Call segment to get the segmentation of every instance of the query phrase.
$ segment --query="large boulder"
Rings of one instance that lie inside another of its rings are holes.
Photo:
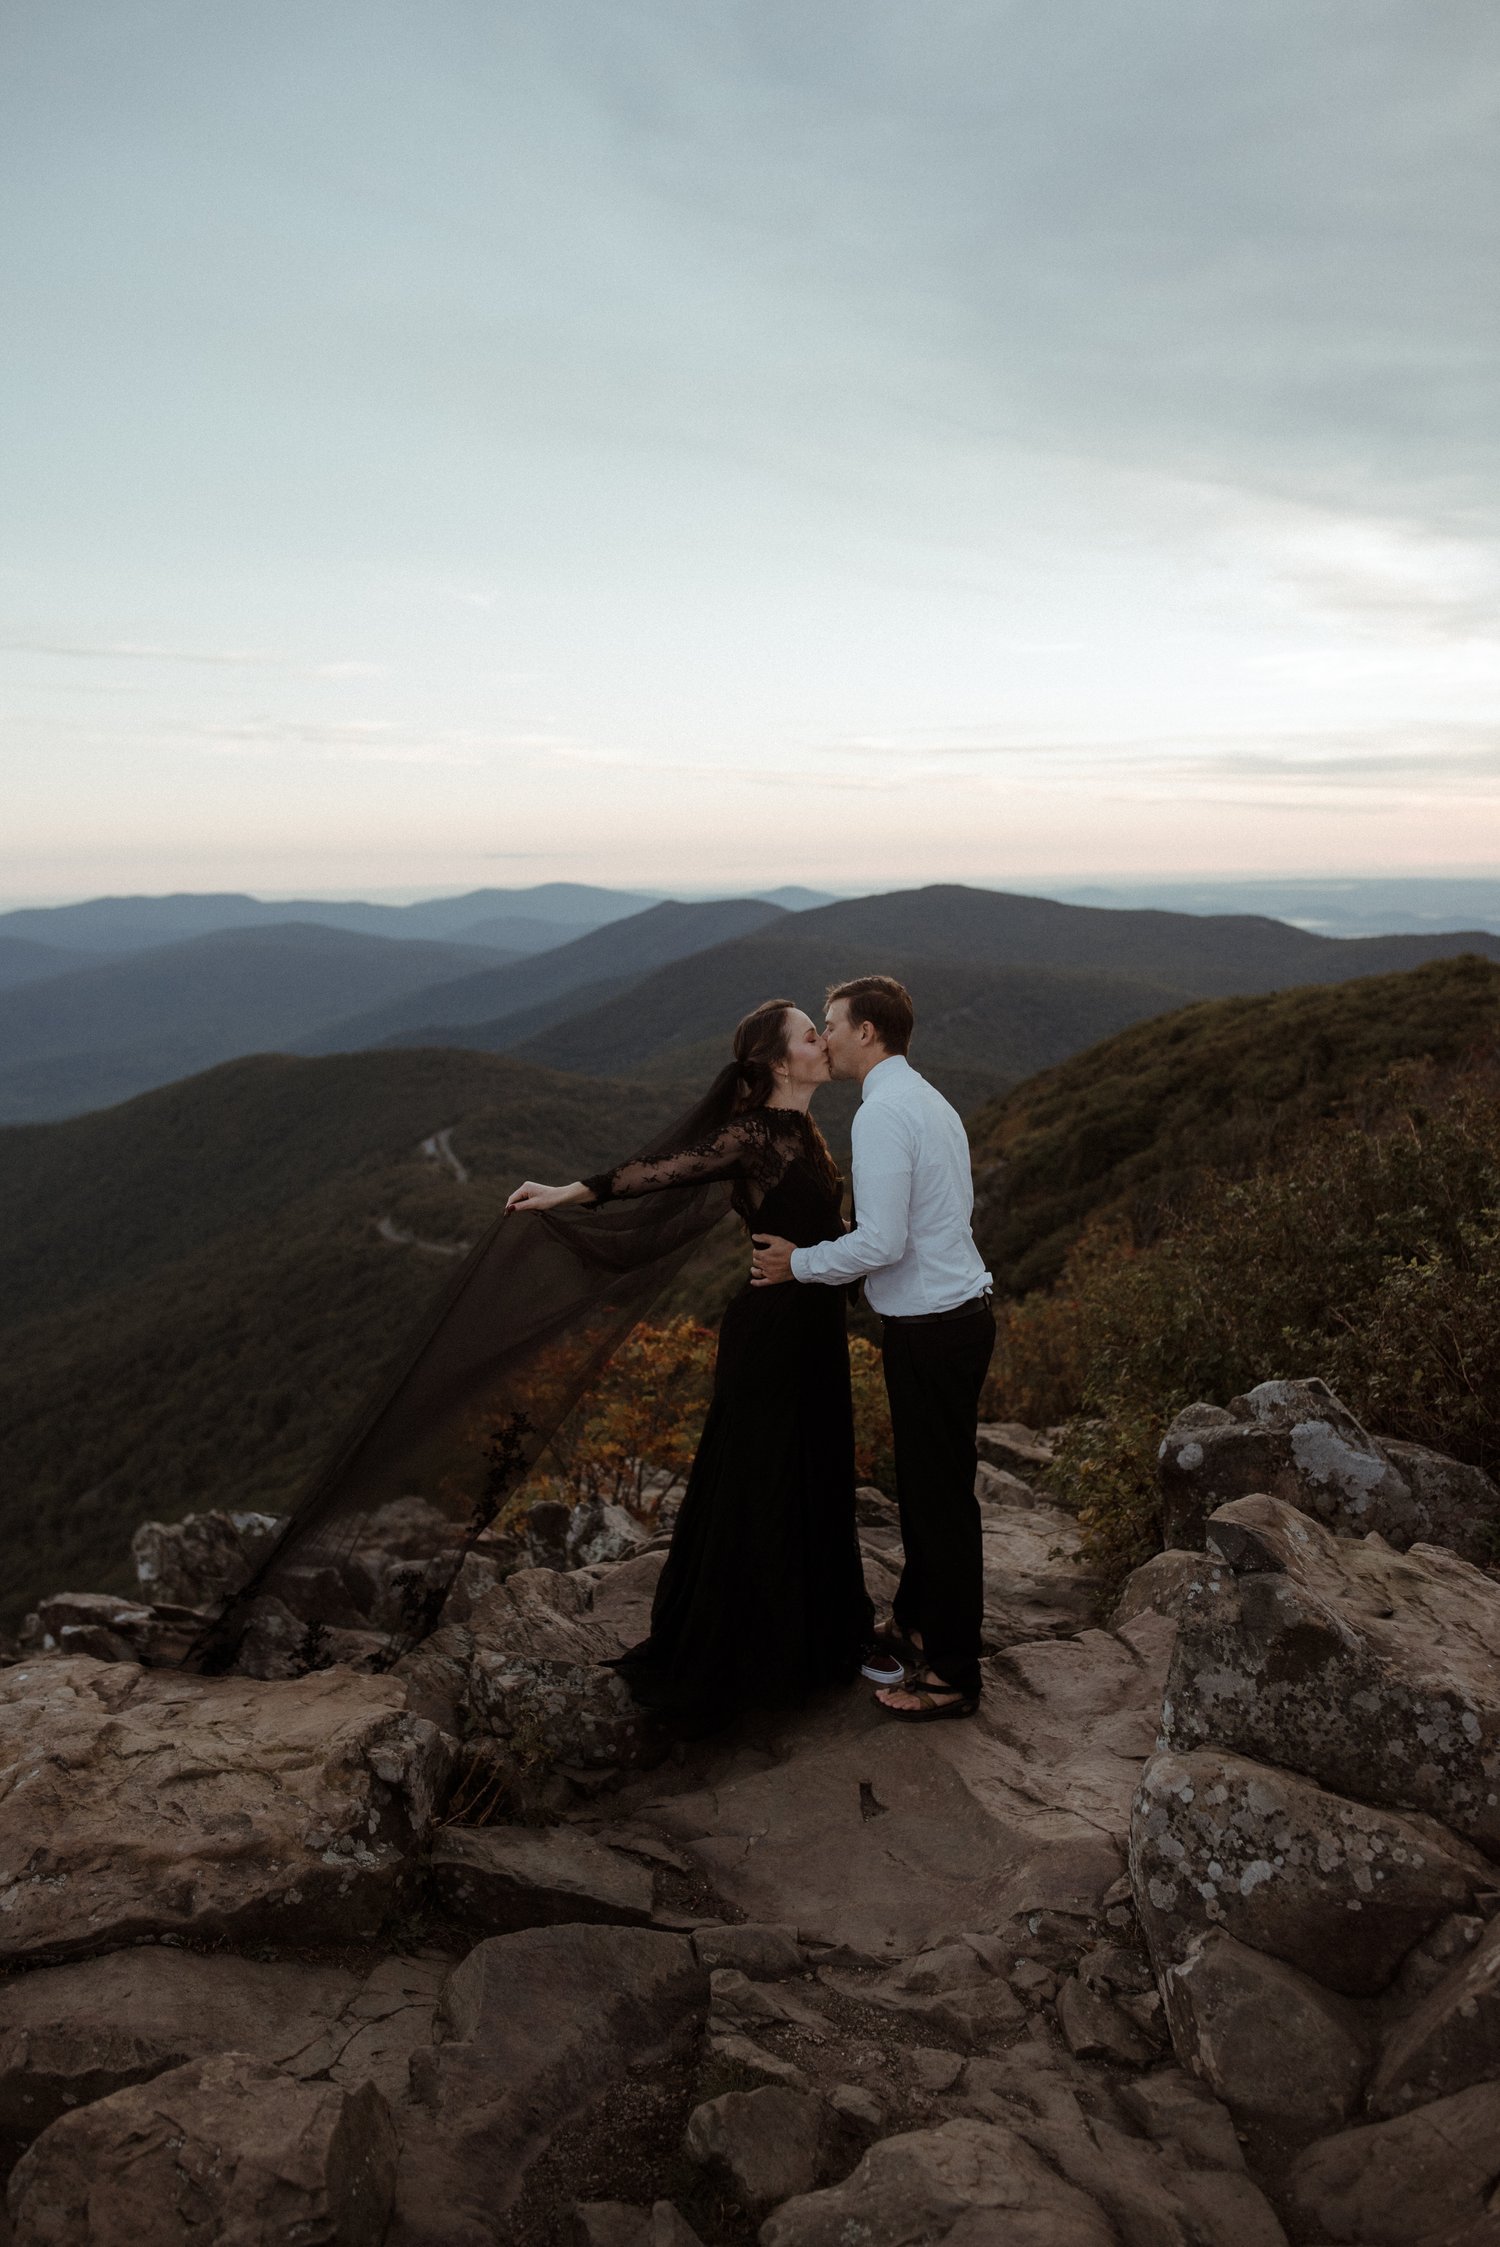
[[[485,1740],[517,1772],[562,1764],[589,1769],[624,1768],[661,1759],[669,1743],[643,1714],[622,1680],[603,1664],[623,1651],[619,1629],[592,1612],[595,1588],[587,1573],[524,1568],[476,1600],[466,1624],[447,1623],[396,1665],[416,1704],[470,1739]]]
[[[1422,2107],[1399,2118],[1339,2132],[1305,2149],[1292,2167],[1288,2181],[1290,2204],[1315,2237],[1376,2247],[1490,2247],[1496,2236],[1495,2184],[1500,2133],[1500,2083],[1487,2083]]]
[[[441,2041],[412,2061],[413,2104],[404,2119],[404,2152],[392,2247],[491,2247],[499,2218],[519,2191],[524,2171],[558,2128],[587,2109],[629,2068],[646,2066],[685,2049],[705,2016],[709,1980],[682,1936],[638,1928],[573,1925],[531,1929],[481,1942],[452,1973],[443,1992],[438,2025]]]
[[[96,2101],[50,2124],[14,2170],[7,2195],[16,2247],[180,2247],[188,2239],[242,2242],[271,2247],[382,2247],[392,2201],[396,2163],[396,2137],[386,2103],[372,2084],[349,2093],[330,2083],[304,2083],[245,2054],[229,2053],[194,2062]]]
[[[1255,1494],[1270,1494],[1347,1536],[1377,1531],[1397,1550],[1419,1542],[1440,1543],[1479,1563],[1494,1557],[1500,1537],[1500,1492],[1483,1472],[1418,1446],[1374,1438],[1319,1378],[1265,1381],[1224,1408],[1195,1403],[1177,1416],[1158,1449],[1165,1541],[1171,1547],[1198,1547],[1207,1517],[1226,1503]]]
[[[0,1959],[58,1959],[170,1934],[199,1940],[351,1941],[371,1937],[406,1895],[451,1750],[435,1726],[410,1714],[396,1681],[333,1670],[277,1685],[240,1678],[199,1678],[77,1658],[21,1664],[0,1672]]]
[[[170,1523],[147,1521],[138,1526],[131,1543],[137,1582],[148,1601],[170,1603],[201,1610],[213,1610],[241,1586],[270,1549],[283,1525],[280,1517],[253,1511],[224,1509],[189,1515]]]
[[[1336,2127],[1356,2111],[1369,2066],[1368,2033],[1360,2008],[1336,1996],[1281,1961],[1252,1949],[1218,1929],[1193,1937],[1179,1960],[1165,1969],[1163,1983],[1174,2045],[1180,2058],[1214,2094],[1243,2117],[1301,2138]]]
[[[1422,1545],[1400,1555],[1379,1539],[1340,1540],[1286,1502],[1258,1494],[1219,1508],[1207,1526],[1211,1565],[1185,1600],[1161,1718],[1166,1739],[1180,1751],[1210,1744],[1310,1775],[1331,1789],[1365,1802],[1434,1816],[1493,1856],[1500,1856],[1500,1582],[1442,1548]]]
[[[1144,1768],[1131,1822],[1131,1875],[1138,1911],[1159,1972],[1180,1957],[1192,1935],[1215,1927],[1310,1974],[1330,1989],[1352,1996],[1372,1996],[1386,1987],[1412,1945],[1451,1914],[1465,1909],[1493,1877],[1483,1858],[1431,1821],[1407,1818],[1334,1795],[1294,1773],[1205,1748],[1186,1754],[1162,1749]]]

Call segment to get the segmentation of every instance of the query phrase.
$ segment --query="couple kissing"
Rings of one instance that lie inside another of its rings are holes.
[[[957,1112],[908,1062],[915,1009],[899,981],[872,974],[830,988],[822,1029],[789,999],[765,1001],[737,1026],[732,1058],[677,1140],[609,1171],[557,1188],[526,1182],[509,1198],[508,1213],[590,1207],[719,1179],[752,1238],[751,1276],[723,1312],[710,1405],[654,1600],[649,1636],[615,1663],[640,1704],[695,1731],[714,1728],[746,1708],[784,1706],[863,1673],[891,1721],[920,1722],[971,1716],[979,1704],[983,1550],[975,1487],[978,1402],[995,1341],[989,1275],[973,1240],[969,1143]],[[881,1326],[905,1564],[889,1617],[879,1628],[865,1587],[855,1524],[854,1432],[847,1339],[847,1296],[859,1282]],[[842,1180],[809,1108],[828,1081],[858,1083],[861,1096],[852,1131],[852,1223],[842,1218]]]

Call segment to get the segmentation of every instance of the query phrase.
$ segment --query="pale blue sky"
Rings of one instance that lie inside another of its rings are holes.
[[[7,0],[0,18],[4,345],[0,663],[5,772],[0,900],[172,887],[358,891],[572,878],[665,887],[1387,868],[1500,862],[1499,394],[1500,18],[1488,0],[989,0],[547,0],[351,5],[344,0]]]

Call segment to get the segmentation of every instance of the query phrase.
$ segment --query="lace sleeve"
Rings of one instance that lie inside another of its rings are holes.
[[[583,1179],[599,1204],[717,1179],[754,1180],[764,1183],[768,1169],[773,1173],[780,1168],[770,1130],[761,1115],[738,1117],[708,1137],[661,1157],[635,1159],[607,1172]]]

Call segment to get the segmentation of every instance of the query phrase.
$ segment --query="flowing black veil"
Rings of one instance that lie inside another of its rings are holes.
[[[537,1460],[609,1359],[699,1242],[730,1211],[730,1181],[678,1185],[596,1207],[502,1216],[492,1224],[383,1372],[319,1471],[291,1509],[275,1542],[200,1641],[191,1659],[209,1670],[231,1667],[256,1601],[354,1556],[372,1514],[395,1498],[418,1493],[452,1518],[452,1546],[427,1571],[404,1619],[401,1644],[408,1645],[431,1630],[466,1553]],[[719,1130],[741,1104],[741,1069],[731,1062],[693,1109],[628,1159],[660,1160]]]

